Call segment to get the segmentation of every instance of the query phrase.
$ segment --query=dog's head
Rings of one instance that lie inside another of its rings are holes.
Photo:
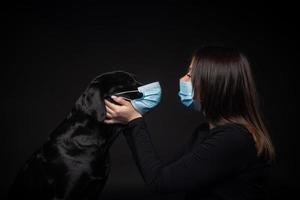
[[[104,99],[110,99],[110,96],[116,93],[121,93],[124,91],[136,91],[136,92],[125,93],[122,95],[118,95],[125,97],[129,99],[134,99],[139,98],[143,95],[136,90],[140,86],[144,85],[136,80],[135,75],[124,71],[114,71],[112,72],[108,72],[100,75],[95,78],[88,86],[82,95],[80,96],[75,105],[75,109],[80,111],[91,116],[96,119],[100,122],[104,121],[106,115],[106,111],[104,103]]]

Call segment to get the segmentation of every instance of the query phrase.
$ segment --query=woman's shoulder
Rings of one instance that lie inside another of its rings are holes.
[[[251,136],[251,135],[247,128],[246,128],[242,125],[234,123],[227,123],[229,124],[219,125],[214,127],[209,130],[210,132],[214,134],[223,133],[229,133],[227,134],[234,133],[239,133],[240,135],[247,136]]]
[[[210,129],[209,126],[208,122],[202,122],[196,127],[195,132],[197,133],[206,132],[208,136],[218,135],[222,135],[224,134],[228,136],[234,136],[243,138],[252,139],[252,136],[248,130],[243,126],[242,125],[233,123],[221,125],[214,127]]]
[[[209,127],[209,123],[205,121],[201,123],[195,128],[193,135],[193,140],[197,140],[196,139],[200,142],[210,138],[218,139],[223,140],[234,140],[238,142],[243,142],[244,140],[247,142],[251,142],[252,138],[251,134],[250,133],[246,128],[241,125],[237,124],[232,124],[234,123],[228,124],[220,125],[210,129]]]
[[[232,123],[230,124],[226,124],[218,126],[215,127],[209,130],[209,136],[207,136],[214,139],[212,140],[216,140],[220,142],[234,144],[236,148],[240,147],[241,149],[245,149],[245,148],[254,152],[255,151],[255,142],[251,134],[248,130],[248,129],[241,125]]]
[[[225,145],[227,144],[231,144],[231,145],[235,143],[235,147],[242,146],[240,147],[245,147],[246,144],[248,144],[252,146],[254,145],[254,141],[252,141],[252,137],[250,133],[247,129],[240,125],[236,124],[228,124],[220,125],[210,129],[208,123],[206,122],[201,122],[196,128],[190,140],[190,144],[194,144],[195,145],[204,142],[211,142],[219,145],[220,143]]]

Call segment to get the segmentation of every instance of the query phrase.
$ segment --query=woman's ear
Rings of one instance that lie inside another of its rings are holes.
[[[85,90],[85,91],[79,98],[76,102],[75,104],[75,108],[78,110],[80,110],[85,113],[93,117],[94,117],[100,122],[104,121],[104,120],[106,116],[106,110],[104,105],[104,101],[100,91],[98,88],[90,87]]]

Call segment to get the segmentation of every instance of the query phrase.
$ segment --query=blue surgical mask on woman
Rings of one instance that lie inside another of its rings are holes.
[[[141,86],[137,88],[139,90],[126,91],[114,94],[116,96],[120,95],[121,94],[132,92],[138,92],[142,93],[143,96],[141,98],[135,99],[130,99],[123,97],[124,98],[131,101],[131,102],[133,106],[139,113],[143,114],[147,112],[155,107],[160,103],[161,97],[161,88],[159,82],[154,82],[149,84]]]
[[[178,94],[181,100],[182,104],[184,104],[186,107],[199,111],[201,110],[201,105],[193,99],[194,93],[193,89],[192,84],[190,81],[186,81],[180,80],[179,85],[179,92]]]

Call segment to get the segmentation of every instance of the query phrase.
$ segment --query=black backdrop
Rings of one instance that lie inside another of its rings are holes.
[[[216,44],[236,47],[243,51],[251,60],[257,83],[262,108],[277,151],[277,160],[272,172],[269,191],[270,199],[281,199],[296,192],[299,173],[299,155],[296,107],[296,83],[299,53],[296,45],[297,14],[292,5],[259,4],[255,5],[247,3],[229,5],[194,3],[167,1],[163,3],[115,3],[65,4],[61,3],[17,4],[4,7],[2,29],[6,36],[1,38],[9,45],[5,49],[4,60],[9,62],[2,65],[1,82],[1,146],[1,173],[0,186],[2,199],[18,170],[31,153],[44,142],[47,136],[66,115],[89,81],[99,74],[114,70],[124,70],[136,74],[139,80],[145,83],[160,81],[164,93],[160,106],[146,117],[147,124],[157,151],[163,160],[168,160],[179,146],[183,145],[201,119],[197,113],[188,111],[181,105],[178,95],[178,80],[186,71],[190,56],[194,49],[204,44]],[[135,199],[182,199],[182,194],[159,195],[149,192],[138,171],[123,136],[119,136],[111,148],[112,170],[103,194],[104,199],[130,198]]]

